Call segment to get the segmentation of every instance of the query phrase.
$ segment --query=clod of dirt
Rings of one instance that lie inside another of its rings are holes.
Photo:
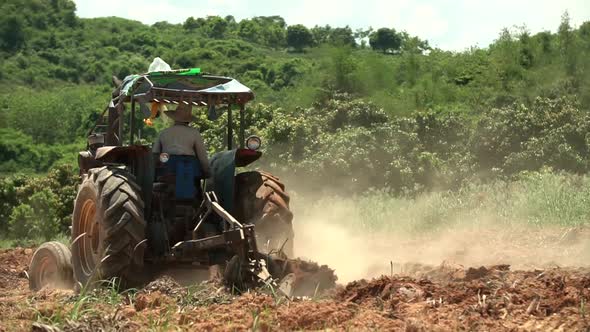
[[[147,284],[140,292],[143,293],[150,293],[158,291],[159,292],[171,296],[179,294],[183,289],[171,276],[164,275]]]
[[[510,267],[507,263],[502,265],[495,265],[488,268],[482,266],[478,268],[470,268],[466,271],[465,276],[462,280],[469,281],[483,278],[491,274],[509,271]]]
[[[292,259],[288,261],[287,271],[295,274],[295,278],[293,294],[295,296],[316,296],[326,291],[335,287],[337,279],[333,269],[331,269],[326,265],[320,265],[314,262],[297,259]]]
[[[466,272],[466,274],[464,278],[465,281],[468,281],[482,278],[488,275],[489,271],[488,269],[482,266],[478,268],[469,268]]]
[[[425,279],[416,281],[408,277],[389,277],[383,276],[369,282],[362,280],[349,283],[345,288],[337,293],[336,297],[343,301],[358,303],[362,303],[368,300],[372,301],[376,299],[387,300],[395,299],[405,302],[425,300],[427,297],[431,297],[431,290],[433,283]]]
[[[141,311],[147,308],[155,308],[161,306],[162,302],[162,294],[158,291],[148,294],[138,294],[135,300],[134,305],[136,311]]]
[[[136,315],[137,313],[137,311],[132,307],[125,307],[121,310],[120,315],[120,316],[125,318],[130,319]]]
[[[31,330],[34,332],[60,332],[60,329],[56,327],[45,324],[37,323],[38,322],[34,323],[33,322]]]

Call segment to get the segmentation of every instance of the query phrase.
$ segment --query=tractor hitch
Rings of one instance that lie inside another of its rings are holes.
[[[277,284],[277,277],[271,274],[269,264],[273,264],[270,257],[259,252],[257,248],[255,230],[255,226],[250,224],[244,225],[238,221],[220,205],[214,192],[206,192],[197,214],[198,220],[192,232],[192,239],[179,242],[171,248],[171,256],[178,260],[191,260],[215,249],[234,254],[225,265],[224,279],[229,286],[239,289],[246,289],[250,286],[266,284],[287,296],[291,295],[288,287]],[[198,232],[201,227],[213,214],[223,221],[223,230],[221,234],[198,238]]]

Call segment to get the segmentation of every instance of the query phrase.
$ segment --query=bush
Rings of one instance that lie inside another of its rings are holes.
[[[583,173],[589,170],[588,157],[590,138],[587,133],[590,132],[590,116],[579,108],[578,104],[567,98],[561,97],[556,99],[542,98],[537,98],[531,106],[517,104],[507,107],[491,110],[483,114],[477,125],[477,134],[473,138],[473,148],[478,160],[480,169],[485,170],[496,168],[508,175],[517,173],[524,170],[537,170],[544,166],[548,166],[558,170],[563,170],[578,173]]]
[[[15,174],[0,179],[0,233],[4,233],[8,231],[9,225],[9,220],[13,210],[15,206],[19,205],[19,201],[17,195],[17,189],[25,184],[27,179],[24,175],[20,174]]]
[[[30,196],[28,204],[21,204],[14,209],[10,216],[10,231],[12,236],[21,239],[31,239],[40,237],[46,240],[50,240],[59,234],[60,230],[60,221],[57,215],[58,197],[46,188]]]
[[[38,193],[47,190],[57,197],[57,201],[54,207],[54,213],[59,225],[59,230],[63,232],[67,231],[71,221],[71,214],[73,210],[73,202],[76,196],[76,186],[78,182],[78,177],[75,173],[73,167],[69,165],[59,165],[50,170],[45,176],[35,176],[28,179],[25,184],[17,189],[17,196],[20,203],[31,204],[29,198]]]
[[[30,205],[26,204],[20,204],[13,209],[11,214],[9,218],[9,225],[10,237],[20,239],[28,239],[34,235],[34,231],[31,227],[35,217],[35,212]]]
[[[71,222],[71,215],[76,194],[76,185],[79,179],[73,167],[68,165],[61,165],[53,168],[45,176],[29,176],[22,174],[11,175],[0,179],[0,230],[20,238],[32,238],[39,237],[50,238],[56,234],[67,232]]]
[[[590,116],[569,98],[538,98],[529,106],[519,104],[487,110],[475,121],[468,113],[441,109],[415,112],[405,117],[391,117],[375,105],[355,98],[347,94],[333,94],[331,99],[308,108],[296,108],[290,111],[278,109],[271,111],[272,117],[257,125],[263,137],[269,141],[266,149],[268,166],[285,172],[298,174],[309,181],[310,186],[322,186],[319,180],[329,178],[332,183],[342,184],[342,190],[353,192],[370,188],[382,188],[399,193],[415,193],[425,190],[459,189],[465,182],[502,176],[509,177],[524,171],[537,171],[544,167],[581,174],[590,171],[590,134]]]
[[[49,240],[56,236],[61,230],[59,215],[57,210],[60,204],[58,196],[49,190],[47,188],[32,195],[29,203],[34,212],[34,217],[31,229],[35,232],[35,236],[43,237],[45,240]]]

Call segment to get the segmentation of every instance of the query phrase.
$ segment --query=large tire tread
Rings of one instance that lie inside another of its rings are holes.
[[[98,263],[99,269],[97,274],[100,279],[118,278],[122,284],[127,284],[133,277],[132,272],[135,246],[145,238],[145,230],[146,224],[143,213],[144,204],[140,194],[140,188],[135,182],[135,177],[123,169],[108,166],[89,170],[88,176],[80,187],[93,186],[97,189],[97,216],[101,230],[101,257],[107,257],[103,263]],[[84,283],[88,281],[90,276],[76,270],[76,280]],[[76,199],[76,205],[83,204]],[[72,234],[74,238],[80,234]]]

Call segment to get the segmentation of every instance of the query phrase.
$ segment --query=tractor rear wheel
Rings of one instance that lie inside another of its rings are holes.
[[[91,169],[79,188],[74,207],[72,234],[72,261],[75,279],[83,285],[88,283],[115,278],[124,286],[132,284],[133,279],[133,269],[143,264],[143,253],[142,242],[145,238],[144,203],[141,196],[141,189],[136,183],[133,175],[123,169],[114,167],[103,167]]]
[[[71,260],[71,252],[66,246],[58,242],[53,241],[44,243],[34,252],[28,272],[29,278],[29,286],[31,290],[36,291],[40,290],[45,287],[69,289],[73,288],[74,284]]]
[[[289,207],[290,196],[285,192],[285,186],[278,178],[269,173],[259,171],[243,172],[236,176],[236,214],[240,221],[256,225],[256,233],[258,249],[263,252],[268,253],[281,249],[289,257],[293,257],[293,243],[294,234],[292,222],[293,215]]]

